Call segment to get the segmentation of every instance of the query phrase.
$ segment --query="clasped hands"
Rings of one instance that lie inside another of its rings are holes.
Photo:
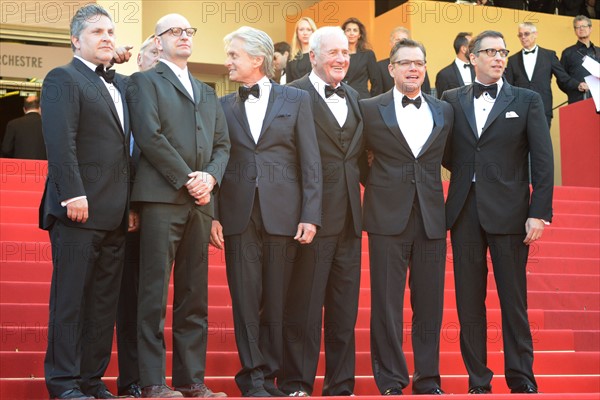
[[[216,179],[211,175],[205,172],[199,171],[195,171],[187,175],[190,178],[185,185],[187,189],[189,194],[195,199],[196,199],[195,204],[202,206],[208,204],[210,201],[210,195],[216,183]]]

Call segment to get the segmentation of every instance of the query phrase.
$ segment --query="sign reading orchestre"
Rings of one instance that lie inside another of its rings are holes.
[[[70,47],[59,47],[30,45],[2,42],[2,53],[0,56],[0,75],[2,79],[21,78],[35,78],[42,79],[52,69],[58,66],[68,63],[72,56],[72,51]]]

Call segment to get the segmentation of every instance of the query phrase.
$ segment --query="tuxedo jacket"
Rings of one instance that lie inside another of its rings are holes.
[[[364,132],[368,149],[373,151],[374,156],[364,193],[363,228],[367,232],[382,235],[398,235],[404,231],[412,213],[415,197],[420,207],[428,239],[441,239],[446,237],[444,198],[441,179],[441,165],[447,138],[453,123],[453,114],[450,106],[432,96],[422,93],[424,99],[430,107],[434,124],[433,129],[418,156],[414,156],[400,129],[396,115],[393,95],[393,91],[389,91],[379,96],[359,101],[365,123]]]
[[[322,183],[320,174],[321,168],[319,152],[308,93],[293,87],[272,83],[269,102],[257,144],[252,136],[243,104],[237,92],[222,97],[221,102],[229,129],[231,144],[231,155],[217,196],[218,212],[217,218],[223,226],[224,235],[241,234],[248,226],[255,198],[258,197],[265,231],[272,235],[295,236],[299,222],[321,226]]]
[[[554,51],[542,48],[538,46],[536,50],[537,57],[531,80],[529,78],[525,70],[523,59],[523,52],[519,51],[508,59],[508,64],[505,73],[506,80],[512,85],[524,88],[530,89],[540,94],[544,107],[544,112],[548,118],[552,118],[552,108],[553,104],[551,83],[552,75],[556,77],[558,85],[564,92],[577,91],[579,82],[571,77],[565,70]]]
[[[41,102],[43,133],[48,155],[48,175],[40,207],[40,227],[48,230],[57,219],[69,226],[101,230],[114,230],[122,223],[128,206],[129,186],[129,116],[126,102],[125,81],[117,73],[114,86],[119,90],[123,104],[124,128],[119,119],[115,105],[105,84],[97,74],[75,57],[70,64],[53,69],[44,79]],[[72,221],[67,216],[67,208],[61,206],[61,202],[79,196],[87,196],[90,217],[84,224]]]
[[[2,145],[2,157],[25,159],[36,159],[43,160],[47,159],[45,146],[42,129],[41,115],[37,112],[30,112],[22,116],[8,122]]]
[[[478,137],[474,109],[473,84],[445,92],[442,99],[450,103],[454,111],[454,126],[450,136],[443,165],[452,172],[446,205],[447,227],[452,228],[462,210],[475,174],[476,178],[476,199],[479,218],[484,231],[493,234],[520,234],[525,232],[525,222],[528,217],[539,218],[551,222],[554,169],[552,145],[540,95],[530,90],[514,87],[504,81],[491,110],[480,137]],[[530,195],[528,154],[531,159],[531,179],[533,190]]]
[[[361,99],[371,97],[382,93],[381,80],[381,75],[378,69],[374,52],[371,50],[363,50],[350,55],[350,64],[346,75],[343,82],[350,86],[357,91]],[[371,85],[370,90],[368,85],[369,81]]]
[[[338,235],[344,227],[349,206],[352,217],[354,230],[357,237],[361,237],[362,233],[361,223],[362,219],[361,209],[360,184],[361,171],[359,166],[363,159],[364,150],[363,129],[363,123],[358,104],[358,93],[347,84],[341,84],[345,90],[348,107],[348,113],[353,113],[358,121],[350,142],[346,149],[341,147],[337,133],[340,129],[329,107],[315,89],[307,75],[290,85],[308,91],[315,123],[316,133],[321,159],[323,183],[322,218],[322,227],[319,231],[318,236]]]
[[[437,97],[441,98],[444,91],[455,88],[460,87],[466,85],[463,79],[459,69],[454,61],[449,65],[440,70],[436,76],[436,80],[435,84]],[[471,82],[475,81],[475,72],[473,66],[469,66],[471,77]]]
[[[170,68],[160,61],[154,68],[144,72],[138,72],[132,75],[127,98],[131,112],[132,127],[135,140],[141,151],[133,188],[132,201],[183,204],[193,201],[185,186],[192,171],[203,171],[212,175],[220,183],[228,160],[230,145],[226,121],[220,104],[213,89],[189,75],[193,90],[193,99]],[[213,216],[213,207],[212,202],[202,207],[202,211]]]
[[[377,64],[381,76],[382,94],[388,91],[394,87],[394,82],[393,78],[389,74],[388,66],[390,62],[389,58],[382,60],[378,61]],[[421,90],[423,93],[430,94],[431,90],[430,81],[428,76],[428,72],[426,72],[424,81],[421,87]]]

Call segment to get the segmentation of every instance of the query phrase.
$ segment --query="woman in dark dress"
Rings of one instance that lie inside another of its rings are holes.
[[[302,77],[311,71],[312,67],[311,66],[309,54],[309,39],[312,34],[317,28],[315,23],[310,17],[302,17],[297,21],[295,28],[295,33],[292,41],[290,57],[291,59],[286,66],[286,83],[289,83]]]
[[[350,54],[350,65],[344,81],[346,83],[358,91],[360,98],[368,98],[382,93],[381,77],[379,72],[375,55],[373,51],[369,49],[366,30],[365,26],[356,18],[349,18],[343,23],[341,27],[344,31],[348,39]],[[368,86],[370,81],[370,91]]]

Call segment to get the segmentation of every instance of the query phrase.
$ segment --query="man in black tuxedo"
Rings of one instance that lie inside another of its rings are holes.
[[[394,80],[389,73],[390,57],[377,62],[378,67],[381,75],[382,88],[383,92],[387,92],[395,86]],[[389,39],[390,43],[390,49],[392,49],[396,43],[404,39],[411,39],[411,35],[410,30],[402,26],[398,26],[391,31]],[[421,89],[425,94],[430,94],[431,90],[429,77],[426,71],[424,80]]]
[[[235,375],[236,382],[243,395],[255,397],[286,396],[276,385],[275,381],[280,375],[283,340],[282,328],[285,296],[297,248],[295,241],[301,244],[311,243],[321,223],[322,184],[319,152],[308,93],[297,88],[281,86],[269,79],[273,74],[273,42],[265,32],[249,27],[243,27],[225,37],[227,57],[225,65],[229,71],[229,80],[243,84],[238,93],[231,93],[221,99],[231,137],[231,157],[217,196],[218,210],[211,233],[211,244],[222,249],[224,242],[228,282],[231,296],[236,341],[242,369]]]
[[[42,89],[42,127],[48,153],[48,176],[40,208],[40,228],[49,230],[53,253],[53,273],[51,286],[48,347],[44,364],[47,389],[52,398],[113,398],[101,379],[110,361],[113,334],[123,262],[123,253],[128,220],[129,177],[129,119],[123,78],[104,68],[110,65],[115,45],[114,25],[109,14],[100,6],[92,4],[78,9],[71,21],[71,42],[75,57],[70,64],[53,69],[45,78]]]
[[[596,46],[591,42],[592,20],[584,15],[577,15],[573,20],[573,28],[578,39],[577,43],[563,50],[560,61],[566,71],[571,77],[579,82],[577,90],[570,90],[567,92],[569,104],[583,100],[589,96],[589,88],[584,78],[591,74],[583,65],[583,60],[585,56],[589,57],[600,63],[600,48]]]
[[[442,94],[447,90],[463,86],[472,83],[475,77],[474,67],[470,64],[468,56],[468,47],[472,34],[465,32],[461,32],[456,37],[453,44],[456,55],[455,60],[449,65],[440,70],[437,75],[435,84],[437,97],[441,98]]]
[[[137,398],[141,397],[141,389],[139,385],[139,366],[137,346],[137,311],[140,256],[140,235],[139,231],[128,232],[126,236],[125,260],[119,298],[117,315],[116,332],[119,374],[117,381],[118,395],[129,395]],[[159,61],[160,53],[156,44],[155,35],[153,34],[141,44],[137,60],[137,64],[140,71],[150,70]],[[139,148],[135,143],[133,134],[130,142],[131,168],[132,181],[135,181],[135,172],[140,156]],[[130,212],[135,218],[139,218],[139,211],[136,204],[132,204]]]
[[[47,160],[46,151],[42,130],[42,125],[40,111],[40,102],[38,96],[29,96],[24,101],[23,111],[26,115],[9,121],[6,127],[6,131],[2,145],[2,157],[24,159],[32,159]]]
[[[494,31],[484,31],[471,41],[469,49],[470,59],[476,70],[476,83],[445,92],[442,99],[450,103],[454,111],[454,126],[448,141],[448,149],[444,157],[444,166],[452,172],[446,207],[447,226],[451,231],[457,308],[461,328],[460,337],[461,352],[469,375],[469,393],[481,394],[491,392],[492,371],[488,368],[486,347],[487,325],[485,301],[487,292],[488,268],[486,254],[490,252],[501,309],[506,382],[513,393],[537,393],[537,386],[533,373],[533,348],[527,313],[526,267],[529,245],[541,238],[545,225],[552,217],[553,171],[553,153],[549,130],[545,118],[541,97],[531,90],[515,87],[502,80],[508,53],[502,34]],[[533,190],[530,196],[529,181],[530,173]],[[528,154],[532,160],[529,167]]]
[[[288,292],[284,320],[284,349],[283,376],[279,383],[280,390],[295,395],[312,395],[320,352],[322,323],[324,311],[326,369],[323,387],[323,396],[351,395],[354,389],[355,377],[355,341],[354,330],[357,318],[360,283],[362,225],[359,162],[364,153],[362,130],[363,124],[358,105],[358,92],[343,82],[350,60],[347,37],[340,27],[324,27],[314,32],[310,39],[310,57],[313,71],[290,85],[309,92],[321,158],[323,182],[322,226],[311,244],[303,246],[292,275],[292,284]]]
[[[403,348],[404,327],[403,314],[404,294],[408,271],[410,267],[409,283],[413,313],[411,334],[415,367],[412,386],[413,394],[442,394],[439,369],[439,347],[443,308],[446,249],[446,235],[441,176],[441,163],[447,137],[454,121],[450,105],[420,91],[426,68],[425,48],[419,43],[406,38],[392,48],[388,73],[393,76],[396,86],[391,90],[374,98],[360,101],[367,147],[374,154],[364,194],[363,228],[369,235],[370,280],[371,284],[371,354],[374,378],[381,393],[385,395],[402,395],[402,389],[409,384],[409,375]]]
[[[554,51],[542,48],[536,45],[537,33],[537,29],[533,23],[526,22],[519,25],[518,32],[518,37],[524,49],[509,57],[505,75],[507,82],[515,86],[530,89],[540,94],[544,105],[544,109],[548,125],[550,126],[553,115],[552,106],[553,106],[551,85],[552,75],[556,77],[558,85],[561,89],[567,93],[570,91],[578,91],[579,82],[571,77],[564,69],[560,63]]]
[[[138,306],[138,351],[140,370],[140,382],[143,397],[225,397],[224,393],[213,393],[204,383],[208,326],[207,316],[208,268],[208,244],[213,214],[212,189],[221,180],[229,155],[230,144],[224,114],[213,89],[193,77],[188,70],[187,61],[192,53],[192,38],[197,30],[180,14],[170,14],[160,18],[155,27],[156,43],[161,55],[159,63],[153,69],[132,74],[128,100],[131,111],[132,127],[141,155],[137,168],[132,198],[140,210],[140,230],[141,240]],[[166,385],[166,352],[164,342],[164,328],[169,282],[174,261],[173,338],[173,391]]]

